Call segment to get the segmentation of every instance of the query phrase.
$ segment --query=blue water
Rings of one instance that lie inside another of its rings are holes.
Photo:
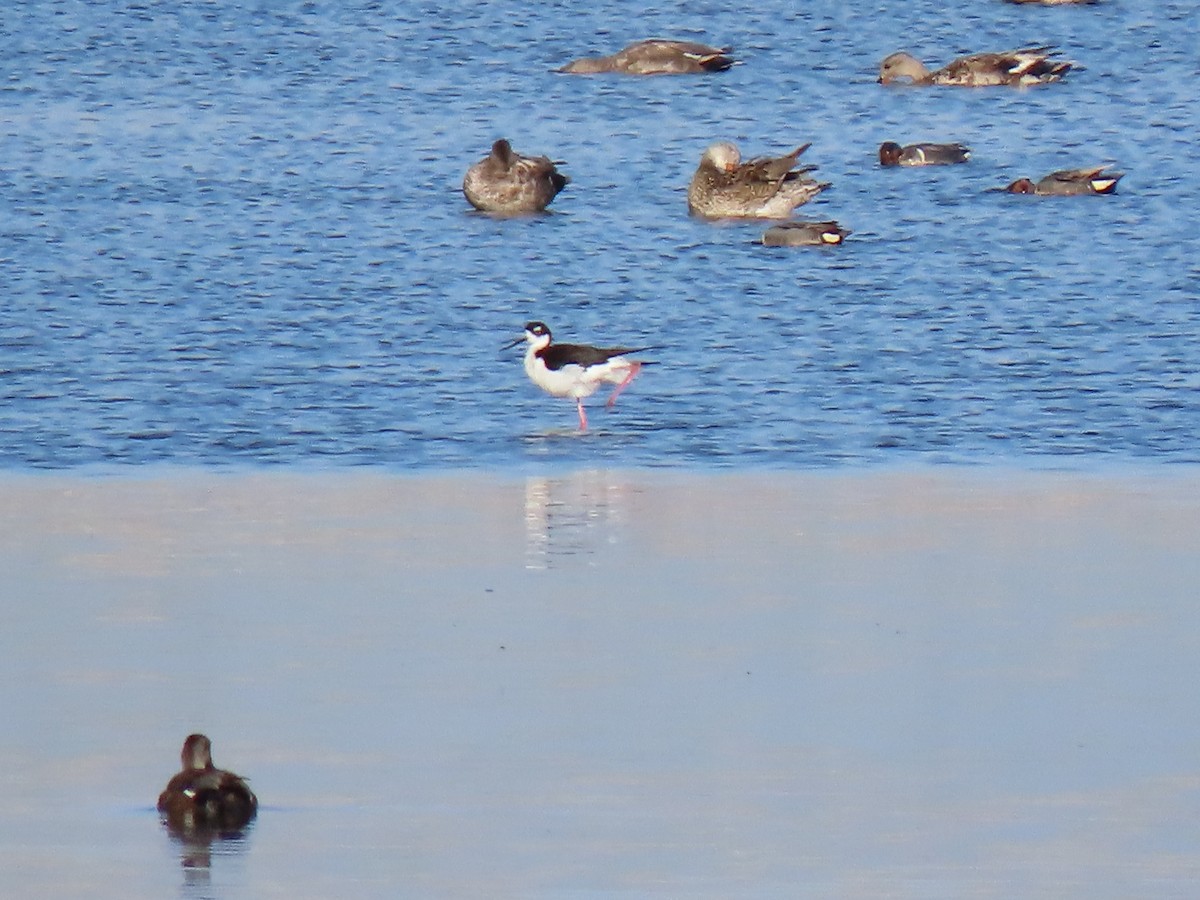
[[[272,464],[373,465],[402,469],[588,464],[734,467],[939,462],[1200,460],[1200,322],[1195,139],[1200,127],[1195,3],[1112,0],[1088,7],[1035,9],[996,2],[851,2],[643,5],[599,3],[390,4],[32,3],[11,5],[0,19],[0,466],[14,468],[170,463],[207,466]],[[704,145],[717,138],[736,139],[748,154],[783,151],[803,142],[833,188],[800,212],[837,221],[855,232],[841,248],[781,250],[756,245],[763,224],[710,225],[687,217],[683,191]],[[610,413],[593,397],[593,432],[579,439],[571,403],[543,395],[524,378],[519,349],[499,351],[531,317],[545,320],[561,340],[658,345],[649,367]],[[879,59],[902,46],[937,65],[962,52],[1049,43],[1083,66],[1062,83],[1030,91],[885,88],[874,83]],[[522,151],[551,155],[574,180],[545,217],[504,221],[471,212],[459,189],[464,171],[501,135]],[[733,45],[746,64],[709,78],[564,77],[550,70],[571,58],[660,33]],[[1127,173],[1115,198],[1020,198],[987,191],[1021,176],[1108,160]],[[975,150],[971,164],[947,169],[884,171],[873,154],[883,140],[962,140]]]

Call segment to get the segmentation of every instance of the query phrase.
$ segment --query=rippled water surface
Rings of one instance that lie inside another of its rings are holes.
[[[0,266],[5,296],[0,309],[0,464],[13,468],[163,461],[203,465],[319,462],[429,468],[563,465],[802,466],[904,460],[984,462],[1042,457],[1195,460],[1200,418],[1197,282],[1195,135],[1200,131],[1194,3],[1117,0],[1072,9],[905,1],[671,5],[647,13],[628,3],[477,4],[468,11],[432,4],[17,4],[0,19]],[[832,188],[801,213],[837,219],[855,233],[840,249],[778,250],[757,245],[761,224],[710,225],[687,217],[683,191],[704,145],[733,138],[750,154],[783,151],[802,142]],[[593,397],[593,433],[574,441],[571,403],[543,395],[524,378],[518,350],[498,350],[531,317],[547,321],[560,339],[657,345],[656,360],[609,415]],[[1063,83],[1029,91],[884,88],[874,82],[880,58],[902,45],[932,64],[964,51],[1050,43],[1082,66]],[[573,181],[545,217],[503,221],[472,212],[458,190],[464,171],[502,134],[520,150],[560,159]],[[746,63],[721,76],[696,78],[567,77],[550,71],[567,60],[658,33],[732,44]],[[1106,160],[1128,173],[1115,198],[1043,199],[988,192],[1020,176]],[[881,140],[962,140],[975,150],[970,165],[935,170],[880,170],[873,154]]]

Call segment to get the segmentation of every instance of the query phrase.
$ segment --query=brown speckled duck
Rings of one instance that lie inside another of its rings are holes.
[[[593,74],[613,72],[634,75],[693,74],[724,71],[736,64],[729,47],[714,47],[695,42],[661,39],[649,39],[633,43],[613,55],[578,59],[558,69],[559,72],[574,74]]]
[[[1107,164],[1088,168],[1055,171],[1035,183],[1030,178],[1020,178],[1003,189],[1010,193],[1027,194],[1034,194],[1046,196],[1103,195],[1114,193],[1118,183],[1125,173],[1109,172]]]
[[[494,143],[489,155],[468,169],[463,184],[463,191],[467,199],[475,208],[486,212],[506,214],[524,214],[542,212],[571,179],[559,172],[554,163],[545,156],[528,157],[515,152],[507,140],[501,139]]]
[[[879,152],[880,165],[885,166],[922,166],[966,163],[970,157],[970,149],[960,143],[920,143],[903,146],[895,142],[888,141],[880,145]]]
[[[768,228],[761,238],[761,244],[768,246],[828,246],[841,244],[850,231],[841,227],[836,221],[803,221],[797,220],[782,223]]]
[[[183,832],[209,831],[214,832],[235,832],[245,827],[256,815],[257,799],[244,780],[233,773],[215,768],[212,760],[210,739],[202,734],[192,734],[186,738],[181,753],[182,770],[172,777],[158,798],[157,807],[171,828]]]
[[[815,166],[796,167],[798,158],[810,145],[806,144],[783,156],[776,158],[764,157],[742,162],[738,148],[731,142],[717,142],[706,148],[688,189],[688,208],[692,214],[708,218],[787,218],[796,207],[809,201],[830,185],[805,177]]]
[[[1051,47],[1043,46],[1003,52],[988,52],[959,57],[940,69],[931,71],[920,61],[907,52],[899,51],[885,58],[880,67],[879,83],[884,84],[908,79],[913,85],[990,86],[1024,86],[1058,81],[1071,69],[1072,62],[1050,59]]]

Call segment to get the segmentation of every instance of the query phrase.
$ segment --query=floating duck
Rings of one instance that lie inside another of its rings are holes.
[[[768,246],[825,246],[841,244],[850,231],[841,227],[836,221],[789,221],[768,228],[761,238],[762,244]]]
[[[530,157],[521,155],[513,150],[508,140],[501,139],[494,142],[489,155],[468,169],[463,184],[463,191],[468,201],[476,208],[484,212],[507,214],[523,214],[541,212],[570,181],[569,177],[560,173],[553,162],[545,156]]]
[[[171,828],[183,832],[209,831],[218,832],[235,832],[245,827],[256,815],[257,799],[244,779],[230,772],[215,768],[212,759],[210,739],[202,734],[192,734],[187,737],[181,751],[182,770],[172,777],[158,798],[157,807]]]
[[[809,201],[830,185],[806,177],[816,166],[797,167],[797,159],[811,144],[806,144],[783,156],[776,158],[756,158],[743,163],[737,146],[730,142],[717,142],[706,148],[688,189],[688,207],[692,214],[708,218],[786,218],[797,207]]]
[[[879,152],[880,165],[885,166],[921,166],[966,163],[970,157],[970,149],[960,143],[920,143],[903,146],[895,142],[888,141],[880,145]]]
[[[578,59],[558,69],[558,72],[577,74],[593,74],[613,72],[634,75],[691,74],[726,71],[738,62],[730,54],[732,48],[710,46],[695,42],[661,39],[649,39],[633,43],[613,55]]]
[[[1050,58],[1051,46],[1041,46],[1003,52],[984,52],[957,58],[940,69],[930,71],[921,61],[904,51],[893,53],[884,59],[880,67],[879,82],[883,84],[906,79],[917,85],[988,86],[1004,85],[1023,86],[1059,81],[1074,65],[1067,61],[1057,61]]]
[[[1113,194],[1124,173],[1110,172],[1106,164],[1089,168],[1055,171],[1035,183],[1030,178],[1020,178],[1003,189],[1010,193],[1065,196],[1094,194],[1098,195]]]

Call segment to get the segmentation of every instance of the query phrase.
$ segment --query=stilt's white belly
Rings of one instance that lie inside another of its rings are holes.
[[[534,384],[553,396],[581,399],[589,396],[596,392],[604,382],[618,384],[626,377],[632,364],[625,357],[615,357],[602,364],[586,367],[569,364],[554,370],[549,369],[532,353],[525,358],[525,371]]]

